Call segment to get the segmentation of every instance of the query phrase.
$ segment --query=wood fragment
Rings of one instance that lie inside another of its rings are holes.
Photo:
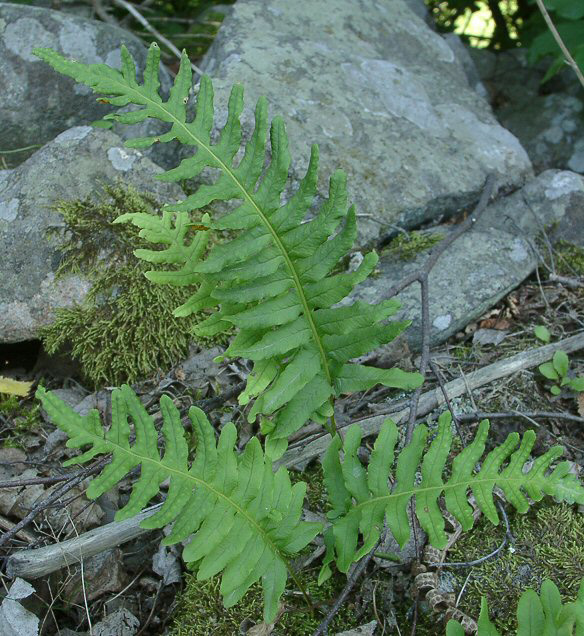
[[[9,557],[6,563],[6,572],[8,576],[29,579],[40,578],[66,566],[76,564],[90,557],[131,540],[152,530],[141,528],[139,524],[158,510],[163,504],[159,504],[148,509],[136,516],[121,522],[113,522],[86,532],[75,538],[33,550],[21,551]]]

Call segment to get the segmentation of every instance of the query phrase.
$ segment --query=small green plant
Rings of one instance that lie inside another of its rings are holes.
[[[584,632],[584,578],[581,582],[578,597],[574,602],[563,604],[558,587],[547,578],[542,584],[539,596],[533,589],[528,589],[521,595],[517,608],[517,636],[581,636]],[[489,618],[487,601],[483,596],[478,623],[478,636],[501,636],[499,632]],[[450,620],[447,625],[446,636],[465,636],[465,631],[457,621]]]
[[[24,448],[23,437],[29,434],[37,431],[40,421],[40,404],[36,403],[32,404],[29,402],[22,405],[17,396],[0,393],[0,414],[8,424],[5,436],[0,437],[0,445],[4,447],[9,447]]]
[[[528,588],[540,589],[542,582],[546,579],[552,580],[558,587],[563,597],[571,601],[576,598],[580,582],[584,574],[584,517],[575,506],[547,501],[541,505],[534,507],[525,515],[509,515],[509,527],[514,540],[512,546],[499,552],[496,557],[487,560],[472,568],[472,576],[466,581],[468,572],[463,569],[454,571],[455,589],[460,590],[464,587],[464,593],[457,608],[469,616],[477,616],[483,595],[488,600],[491,619],[505,635],[517,631],[516,608],[522,593]],[[448,552],[448,561],[472,561],[492,552],[500,543],[506,530],[500,526],[494,531],[489,521],[481,518],[477,522],[475,530],[460,537]]]
[[[556,382],[550,388],[550,392],[555,396],[560,395],[562,391],[562,387],[566,387],[578,392],[584,391],[584,376],[580,376],[573,378],[568,376],[570,364],[568,355],[563,351],[559,350],[554,353],[552,361],[542,364],[538,368],[541,374],[549,380]],[[535,336],[542,341],[547,343],[551,340],[551,335],[545,326],[539,326],[534,329]]]
[[[488,520],[498,523],[492,492],[498,487],[521,513],[546,493],[564,501],[584,503],[584,489],[566,461],[551,467],[563,450],[555,446],[536,459],[524,473],[536,434],[513,435],[484,457],[480,470],[475,469],[484,452],[489,423],[482,422],[473,443],[453,458],[449,479],[442,479],[451,450],[452,436],[450,414],[441,415],[438,434],[426,451],[427,428],[420,425],[393,465],[398,433],[394,423],[387,420],[377,440],[367,469],[356,458],[362,431],[354,424],[342,442],[335,420],[335,398],[381,384],[406,390],[421,386],[421,374],[366,366],[350,361],[396,338],[410,323],[388,321],[400,305],[391,299],[375,305],[346,300],[352,289],[372,273],[379,257],[370,251],[355,272],[334,271],[350,251],[357,233],[355,208],[347,204],[346,175],[337,171],[331,176],[328,197],[318,210],[310,210],[317,194],[319,148],[313,145],[306,174],[291,197],[282,204],[291,159],[283,119],[274,117],[270,130],[271,153],[266,157],[268,130],[267,101],[260,97],[255,108],[255,127],[239,161],[243,87],[232,87],[226,122],[216,142],[211,141],[214,117],[213,90],[210,78],[202,76],[194,118],[187,114],[192,72],[185,53],[167,102],[158,94],[159,49],[155,43],[149,48],[143,84],[137,83],[135,63],[126,49],[122,49],[122,71],[68,60],[48,48],[34,51],[57,70],[107,96],[101,100],[116,106],[137,105],[138,110],[106,116],[129,125],[153,117],[170,124],[167,132],[159,136],[125,142],[135,148],[178,140],[197,152],[157,178],[174,181],[198,177],[204,170],[217,174],[214,181],[203,183],[181,203],[165,206],[160,216],[138,212],[123,213],[114,223],[130,222],[140,228],[139,237],[153,246],[134,250],[139,258],[162,268],[145,272],[149,280],[182,288],[195,283],[198,288],[173,314],[181,318],[205,309],[211,315],[195,327],[195,334],[212,337],[238,330],[222,357],[243,357],[254,363],[239,402],[265,438],[252,437],[241,454],[235,454],[236,426],[225,424],[218,438],[202,411],[192,408],[189,415],[197,438],[193,462],[177,409],[167,395],[160,400],[164,451],[160,450],[154,421],[128,386],[113,391],[111,426],[103,425],[96,410],[83,418],[51,393],[39,388],[36,394],[54,423],[69,435],[68,445],[85,451],[69,463],[84,463],[101,454],[112,454],[112,460],[90,484],[88,497],[98,497],[137,467],[141,469],[127,505],[116,516],[121,520],[137,514],[159,491],[160,484],[170,479],[164,506],[142,524],[150,529],[175,522],[165,544],[191,539],[182,556],[196,566],[199,581],[222,573],[220,590],[227,608],[238,602],[252,585],[261,580],[265,623],[273,622],[289,575],[312,604],[290,559],[324,531],[322,524],[301,521],[306,486],[302,481],[292,484],[284,466],[274,472],[272,462],[285,452],[288,437],[310,420],[323,426],[333,438],[323,463],[332,527],[323,534],[328,549],[319,580],[327,579],[333,561],[343,573],[377,541],[385,520],[402,546],[409,536],[408,502],[414,497],[416,516],[435,547],[444,547],[444,517],[437,500],[444,494],[447,508],[468,530],[474,520],[467,498],[471,490]],[[230,202],[232,211],[217,219],[199,212],[214,201]],[[207,247],[211,231],[227,234],[225,242]],[[415,479],[419,462],[423,480]]]

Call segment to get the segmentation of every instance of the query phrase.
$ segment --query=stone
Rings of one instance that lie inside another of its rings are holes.
[[[151,192],[161,202],[173,202],[185,197],[177,184],[163,183],[153,178],[163,170],[137,150],[124,148],[122,140],[110,131],[83,126],[69,129],[61,134],[12,171],[0,183],[0,249],[3,256],[0,266],[0,342],[15,342],[37,338],[39,327],[49,324],[53,320],[57,309],[71,306],[82,301],[89,288],[89,283],[78,276],[69,276],[56,280],[55,275],[60,257],[54,241],[46,236],[47,228],[62,226],[62,219],[50,206],[60,199],[71,200],[100,195],[104,184],[121,180],[141,191]]]
[[[440,257],[429,276],[430,322],[430,341],[433,346],[441,343],[479,317],[531,274],[539,262],[539,256],[533,240],[543,229],[550,228],[548,234],[551,240],[565,239],[584,246],[584,176],[567,171],[552,170],[543,173],[519,190],[492,203],[483,213],[474,227],[451,244]],[[348,302],[355,300],[379,302],[387,298],[385,291],[409,274],[421,268],[427,259],[427,252],[419,254],[414,261],[404,262],[382,253],[379,264],[379,275],[366,280],[355,289]],[[419,349],[421,344],[421,305],[419,284],[413,284],[396,297],[403,303],[396,319],[411,319],[413,323],[406,333],[411,349]],[[451,231],[452,227],[444,226],[443,232]]]
[[[27,598],[36,592],[35,588],[29,583],[20,578],[16,578],[12,584],[7,595],[0,604],[0,636],[37,636],[39,632],[39,619],[31,612],[23,607],[18,601]]]
[[[571,70],[567,69],[542,85],[542,81],[549,64],[546,60],[535,65],[529,64],[527,49],[517,49],[497,54],[486,50],[469,49],[468,53],[475,63],[474,70],[465,64],[468,79],[472,84],[477,73],[481,80],[480,86],[486,86],[495,109],[495,113],[501,124],[516,136],[529,155],[536,173],[552,168],[567,169],[584,174],[584,120],[581,88]]]
[[[462,235],[441,255],[429,276],[430,328],[430,341],[432,346],[442,343],[476,319],[518,285],[534,270],[538,262],[537,255],[532,251],[528,240],[496,229],[482,231],[470,231]],[[385,291],[406,276],[422,267],[427,259],[427,253],[422,253],[412,261],[405,262],[381,256],[378,267],[380,275],[364,282],[355,289],[350,299],[376,303],[386,299]],[[421,345],[421,311],[420,288],[418,284],[412,284],[396,297],[403,304],[395,318],[412,320],[412,324],[406,333],[411,349],[419,349]]]
[[[34,146],[23,153],[7,155],[12,160],[24,161],[39,144],[44,144],[72,126],[86,125],[112,111],[112,107],[99,103],[90,88],[58,73],[31,52],[34,47],[50,47],[63,55],[88,63],[103,63],[120,68],[120,45],[125,44],[136,60],[140,73],[146,61],[146,49],[140,40],[129,32],[115,26],[40,7],[17,4],[0,3],[0,82],[3,87],[3,99],[0,105],[0,146],[4,151]],[[124,138],[160,133],[165,125],[158,122],[145,122],[133,127],[115,125],[114,130]],[[149,150],[158,161],[174,163],[168,156],[175,151],[167,144],[157,144],[155,148]],[[168,71],[162,67],[161,76],[162,91],[168,92],[172,83]]]
[[[584,117],[582,100],[577,97],[561,93],[555,93],[548,95],[536,95],[526,104],[510,104],[498,111],[498,116],[502,124],[517,136],[530,157],[536,172],[552,168],[568,169],[584,174]]]
[[[140,622],[128,609],[122,608],[110,614],[103,620],[94,625],[92,632],[94,636],[135,636],[140,626]]]
[[[367,624],[350,630],[336,633],[336,636],[372,636],[375,634],[378,623],[374,620]]]
[[[498,124],[485,100],[469,87],[461,63],[445,41],[400,0],[362,5],[348,0],[324,0],[316,5],[307,0],[291,3],[284,0],[239,0],[225,21],[201,65],[214,79],[217,126],[225,122],[227,98],[233,82],[241,82],[245,87],[247,108],[243,116],[245,136],[251,135],[253,107],[259,95],[267,95],[271,113],[284,116],[290,139],[293,182],[304,176],[312,142],[320,145],[321,169],[320,189],[324,195],[328,177],[337,167],[348,173],[350,200],[355,203],[359,217],[359,244],[367,244],[384,235],[395,223],[409,228],[425,221],[447,215],[476,200],[488,173],[498,173],[499,185],[520,185],[532,173],[528,157],[515,137]]]
[[[552,241],[563,239],[584,247],[584,176],[570,171],[548,170],[529,182],[520,190],[491,204],[478,221],[477,228],[498,228],[512,235],[534,237],[544,231]]]
[[[74,604],[84,603],[84,597],[89,601],[95,600],[105,594],[119,592],[128,581],[123,566],[123,552],[118,548],[107,550],[84,560],[82,570],[80,566],[70,566],[71,573],[63,587],[62,594],[65,601]],[[82,585],[81,578],[82,573],[84,578],[84,585]]]

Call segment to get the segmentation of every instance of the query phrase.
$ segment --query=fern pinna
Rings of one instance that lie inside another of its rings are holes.
[[[338,171],[330,179],[329,196],[313,218],[304,221],[317,194],[318,148],[313,145],[307,173],[287,203],[281,203],[290,165],[287,136],[282,118],[274,117],[270,131],[270,160],[266,167],[267,99],[259,98],[255,111],[255,129],[238,164],[234,161],[241,144],[240,116],[243,109],[243,87],[234,85],[229,99],[227,120],[216,143],[210,141],[214,118],[213,89],[209,76],[201,77],[195,118],[187,122],[187,106],[192,79],[189,60],[185,52],[168,101],[160,98],[158,75],[160,51],[155,43],[149,48],[143,85],[137,82],[134,61],[126,48],[122,48],[122,72],[103,65],[88,65],[69,60],[48,49],[36,49],[34,53],[65,74],[109,97],[101,100],[116,106],[139,105],[139,110],[105,116],[130,125],[152,117],[171,124],[169,131],[159,136],[130,140],[126,145],[137,148],[174,140],[196,148],[196,153],[159,177],[164,180],[192,179],[208,168],[219,174],[214,182],[202,185],[182,202],[166,206],[162,218],[139,214],[122,215],[118,222],[130,221],[142,228],[141,235],[151,242],[167,246],[160,250],[137,250],[136,255],[153,263],[171,265],[175,269],[149,272],[148,277],[155,282],[183,285],[199,283],[198,291],[175,313],[180,316],[221,306],[195,329],[200,336],[212,336],[237,326],[239,331],[224,355],[252,359],[254,368],[239,399],[242,405],[256,399],[248,414],[250,422],[260,415],[273,457],[284,452],[287,437],[310,419],[322,423],[335,433],[333,398],[345,392],[365,390],[379,383],[390,387],[415,388],[423,382],[420,374],[393,369],[378,369],[348,362],[394,339],[410,323],[385,321],[400,305],[393,299],[375,306],[359,302],[333,308],[373,271],[379,257],[373,252],[367,254],[356,271],[331,274],[337,263],[348,254],[356,236],[355,208],[347,208],[346,177]],[[220,219],[204,218],[199,235],[191,241],[192,213],[215,201],[237,201],[237,207]],[[236,237],[214,246],[202,262],[200,258],[206,242],[207,229],[236,232]]]
[[[584,488],[576,475],[572,474],[570,461],[561,462],[547,475],[549,467],[563,452],[562,446],[555,446],[539,457],[525,470],[535,439],[534,431],[525,432],[518,449],[519,433],[511,433],[503,444],[488,453],[477,471],[476,467],[484,452],[489,426],[487,419],[481,422],[473,441],[452,460],[450,477],[444,482],[442,475],[452,447],[451,413],[447,411],[440,416],[436,435],[426,452],[424,451],[428,430],[424,425],[416,426],[411,443],[398,454],[393,487],[388,484],[399,432],[392,420],[386,420],[376,440],[367,471],[356,456],[361,443],[361,428],[355,424],[351,426],[343,442],[338,435],[334,438],[323,459],[324,476],[332,509],[328,514],[333,528],[328,531],[328,552],[322,576],[328,574],[328,565],[334,558],[339,569],[345,573],[351,564],[369,552],[377,543],[385,522],[402,548],[410,537],[409,501],[415,497],[415,515],[433,547],[443,549],[447,542],[439,499],[443,494],[445,507],[467,531],[474,523],[473,510],[468,500],[469,489],[482,513],[495,525],[500,521],[493,498],[494,488],[500,489],[509,503],[521,514],[529,509],[528,495],[533,501],[540,501],[546,493],[569,503],[584,503]],[[421,481],[415,479],[421,461]],[[363,538],[363,544],[358,548],[359,533]]]
[[[172,532],[162,542],[167,545],[177,543],[196,533],[183,552],[184,561],[198,563],[198,578],[202,581],[222,571],[221,591],[226,607],[236,604],[252,584],[261,579],[263,589],[265,621],[273,621],[287,580],[288,557],[305,547],[322,529],[322,524],[300,521],[306,486],[301,481],[292,486],[286,469],[282,466],[274,474],[271,461],[264,455],[258,438],[252,438],[241,455],[235,454],[236,429],[231,423],[224,426],[216,444],[214,430],[201,410],[193,406],[188,413],[197,438],[195,458],[188,467],[189,451],[179,413],[169,396],[161,397],[163,456],[158,449],[158,434],[152,418],[126,384],[112,393],[112,425],[106,432],[95,409],[82,417],[55,395],[39,387],[37,394],[48,414],[69,437],[67,447],[90,447],[80,455],[69,460],[66,465],[84,463],[101,454],[112,454],[112,460],[91,483],[86,494],[93,500],[114,486],[136,467],[140,467],[140,476],[134,484],[128,503],[115,514],[118,522],[138,514],[158,492],[162,482],[170,478],[165,502],[159,511],[141,523],[144,528],[160,528],[174,521]]]

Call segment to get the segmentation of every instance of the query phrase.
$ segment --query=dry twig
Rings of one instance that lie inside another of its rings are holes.
[[[154,27],[150,23],[134,6],[125,0],[111,0],[116,4],[124,9],[129,13],[146,29],[153,34],[155,38],[165,45],[179,60],[182,58],[182,54],[174,44],[164,36]],[[201,69],[191,62],[191,69],[200,76],[204,74]]]

